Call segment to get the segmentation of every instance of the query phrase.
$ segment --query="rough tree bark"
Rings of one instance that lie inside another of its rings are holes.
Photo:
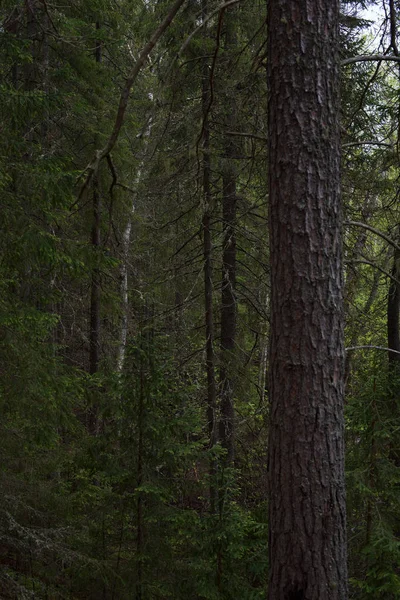
[[[270,567],[269,600],[346,600],[347,594],[344,470],[343,382],[344,366],[340,184],[338,45],[339,0],[268,0],[269,175],[271,278],[270,421],[269,460],[270,505],[269,510],[269,553]]]

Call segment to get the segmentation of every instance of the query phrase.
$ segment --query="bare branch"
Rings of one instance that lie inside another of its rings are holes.
[[[193,38],[216,14],[230,6],[236,4],[241,0],[228,0],[227,2],[220,5],[206,17],[202,21],[200,25],[190,34],[181,47],[178,52],[173,62],[182,54],[189,44]]]
[[[400,252],[400,246],[384,233],[366,224],[361,222],[351,221],[345,221],[344,224],[345,225],[355,226],[364,228],[379,236]]]
[[[373,145],[387,147],[392,149],[393,145],[388,143],[376,141],[370,140],[372,141],[365,141],[351,142],[342,144],[342,148],[346,148],[351,147],[362,145]],[[251,133],[243,132],[226,131],[225,134],[231,136],[236,136],[252,138],[262,141],[267,142],[267,137]]]
[[[79,193],[78,199],[80,198],[92,179],[96,175],[101,161],[109,155],[118,140],[119,134],[125,118],[125,113],[128,105],[131,89],[147,58],[160,38],[169,26],[185,0],[176,0],[170,11],[159,26],[154,32],[149,40],[142,50],[135,64],[125,82],[125,84],[120,96],[119,104],[113,128],[105,146],[95,152],[95,156],[86,168],[80,178],[85,177]]]
[[[397,279],[387,271],[381,267],[371,261],[365,260],[357,260],[359,259],[355,260],[345,261],[346,264],[364,264],[369,265],[378,270],[386,276],[388,277],[400,286],[400,281]]]
[[[346,352],[362,349],[375,349],[384,351],[389,352],[400,355],[400,352],[392,349],[390,348],[372,345],[363,345],[359,346],[354,346],[346,348],[345,349]]]
[[[370,55],[361,55],[344,59],[341,63],[342,67],[343,66],[359,62],[378,61],[387,61],[400,62],[400,56],[389,55],[375,54]]]
[[[385,147],[389,148],[393,148],[393,145],[388,143],[375,141],[371,140],[373,141],[365,141],[351,142],[342,144],[342,148],[348,148],[363,145],[372,145]]]
[[[226,130],[225,135],[234,136],[238,136],[252,138],[267,142],[267,137],[265,137],[251,133],[227,131]]]

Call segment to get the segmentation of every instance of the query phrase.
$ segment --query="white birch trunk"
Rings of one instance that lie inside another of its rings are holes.
[[[128,264],[133,218],[136,207],[137,192],[142,178],[143,171],[145,164],[145,156],[153,123],[151,118],[144,135],[144,157],[140,162],[134,182],[131,207],[127,222],[122,237],[122,260],[120,268],[120,290],[122,309],[121,325],[117,359],[117,372],[122,373],[125,359],[129,322],[129,288]],[[152,95],[149,96],[152,100]]]

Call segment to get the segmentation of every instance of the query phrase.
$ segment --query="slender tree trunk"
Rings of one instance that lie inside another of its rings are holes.
[[[340,179],[338,42],[339,0],[268,0],[269,176],[271,275],[270,419],[269,464],[270,503],[269,508],[269,557],[270,565],[269,600],[347,600],[346,537],[344,471],[343,375],[344,369]]]
[[[137,568],[136,591],[135,600],[142,600],[143,576],[143,559],[142,555],[143,551],[143,500],[142,493],[138,491],[137,496],[136,516],[137,522],[136,551],[137,553]],[[143,453],[144,447],[143,428],[145,385],[145,374],[143,360],[142,356],[140,367],[140,388],[138,414],[138,435],[137,462],[137,486],[139,489],[143,482]],[[143,342],[143,333],[142,335],[142,344]]]
[[[219,433],[222,446],[227,450],[226,465],[233,465],[234,459],[234,391],[236,316],[236,230],[236,170],[234,162],[235,152],[234,136],[226,135],[225,140],[225,166],[223,172],[223,195],[222,200],[224,237],[223,246],[223,253],[221,305],[221,357],[220,380],[220,416]],[[227,11],[225,18],[225,50],[229,59],[230,53],[236,44],[236,38],[234,30],[233,14],[232,9]],[[226,106],[226,130],[231,131],[236,131],[236,110],[234,94],[231,94]]]
[[[122,238],[122,259],[120,269],[120,292],[122,308],[122,312],[119,344],[117,362],[117,372],[121,373],[123,369],[125,359],[129,320],[129,294],[128,296],[129,273],[128,264],[132,230],[133,218],[135,212],[138,190],[142,177],[143,170],[145,166],[145,158],[143,158],[140,163],[137,171],[134,183],[134,192],[132,196],[131,208]],[[145,131],[144,148],[145,153],[149,142],[149,137],[151,133],[152,123],[151,119]]]
[[[99,268],[95,266],[92,273],[90,309],[90,333],[89,370],[90,374],[94,374],[98,371],[100,352],[100,330],[101,326],[100,317],[101,292],[100,283],[100,273]],[[97,182],[94,182],[93,189],[93,220],[91,238],[92,247],[98,259],[97,254],[100,248],[101,243],[100,226],[101,208],[100,197]]]
[[[391,273],[396,280],[392,279],[390,281],[388,296],[387,315],[388,348],[400,352],[400,285],[396,282],[400,280],[400,252],[395,248]],[[388,352],[389,377],[388,388],[390,390],[389,413],[392,417],[398,414],[400,386],[400,355],[393,352]],[[400,453],[396,450],[395,437],[395,432],[393,432],[394,436],[389,440],[389,457],[393,462],[396,467],[400,467]],[[398,536],[398,528],[394,528],[394,534]],[[400,225],[397,240],[397,242],[400,238]]]
[[[131,207],[131,212],[124,230],[122,238],[122,259],[120,267],[120,292],[122,308],[121,324],[120,329],[120,335],[117,360],[117,372],[122,373],[125,360],[127,338],[128,334],[129,311],[128,278],[128,260],[132,226],[132,220],[135,208],[135,204],[133,200]]]
[[[213,306],[212,246],[211,227],[212,200],[211,187],[210,129],[208,116],[210,100],[210,77],[208,61],[206,57],[203,64],[202,86],[203,137],[202,141],[203,159],[203,216],[202,220],[203,240],[204,274],[205,306],[206,359],[207,389],[207,417],[211,447],[215,446],[217,439],[216,416],[216,404],[217,396],[215,372],[214,329]],[[211,458],[210,471],[210,495],[211,511],[214,512],[216,507],[216,488],[215,484],[216,466],[215,460]],[[207,0],[203,0],[202,7],[202,18],[205,19],[207,15]]]
[[[394,278],[390,280],[388,295],[387,314],[387,331],[388,347],[400,353],[400,285],[393,279],[400,280],[400,252],[395,248],[391,273]],[[388,352],[389,369],[392,376],[398,376],[400,373],[400,354],[396,354],[392,352]],[[397,238],[400,239],[400,234]]]
[[[400,253],[396,247],[394,251],[392,270],[391,274],[397,281],[391,278],[388,295],[387,318],[388,347],[400,353],[400,286],[397,282],[400,278]],[[400,389],[400,355],[389,351],[388,355],[389,369],[389,388],[391,391],[390,413],[397,416],[399,405],[398,401]],[[398,27],[396,9],[394,0],[389,0],[390,18],[390,28],[391,46],[394,54],[399,57],[399,52],[397,44],[397,31]],[[400,454],[396,450],[396,445],[393,437],[390,441],[390,447],[389,456],[397,468],[400,464]],[[398,102],[397,109],[397,138],[396,143],[397,159],[400,164],[400,102]],[[397,244],[400,240],[400,224],[398,224],[397,231]],[[394,528],[394,534],[397,539],[399,534],[398,527]],[[398,85],[400,81],[400,64],[398,70]]]
[[[359,275],[356,265],[351,264],[348,269],[344,287],[344,313],[347,317],[350,324],[353,320],[352,307],[354,296],[356,292]],[[363,252],[365,248],[368,239],[367,230],[361,228],[357,236],[352,253],[352,260],[357,260]],[[361,212],[362,221],[367,224],[372,212],[372,201],[367,193]],[[351,372],[353,353],[350,352],[345,355],[345,382],[346,390],[351,376]],[[372,290],[376,290],[376,286],[379,281],[379,271],[374,272],[374,280],[370,296],[372,305],[375,294],[372,294]],[[355,346],[360,333],[358,329],[353,332],[350,346]],[[368,298],[363,312],[370,309],[370,302]]]
[[[377,415],[378,413],[376,403],[376,380],[374,377],[373,388],[372,412],[371,435],[368,476],[368,485],[370,490],[375,490],[376,465],[377,451],[376,426]],[[366,524],[366,544],[367,546],[371,543],[371,538],[373,522],[373,496],[370,492],[367,499]],[[367,557],[367,564],[369,561]]]
[[[97,263],[92,272],[91,285],[90,310],[89,354],[89,373],[93,375],[98,372],[100,357],[100,346],[101,324],[100,314],[101,304],[101,283],[100,270]],[[96,262],[98,261],[101,244],[101,205],[99,185],[97,175],[93,180],[92,190],[93,198],[93,216],[91,236],[92,249],[94,253]],[[98,423],[97,406],[92,406],[90,410],[88,427],[90,432],[93,434],[97,433],[98,427]],[[101,62],[101,46],[100,42],[96,42],[95,55],[96,64]],[[96,23],[96,31],[100,28],[99,23]]]
[[[362,309],[362,313],[365,317],[369,315],[370,312],[378,293],[381,274],[379,270],[375,270],[374,274],[373,281],[369,295]],[[351,383],[352,365],[352,352],[347,352],[345,359],[345,387],[346,391]],[[366,332],[359,328],[358,330],[354,332],[352,336],[350,341],[349,346],[352,347],[356,346],[360,337]]]
[[[24,67],[24,86],[25,90],[30,91],[36,89],[39,83],[38,78],[38,41],[39,29],[38,0],[25,0],[26,24],[26,32],[30,47],[29,49],[32,59],[31,61],[26,61]]]
[[[264,323],[261,335],[260,348],[260,356],[259,371],[258,382],[260,397],[260,405],[265,406],[266,389],[267,379],[268,356],[269,346],[268,323]],[[269,314],[269,309],[270,299],[268,290],[266,290],[265,298],[264,303],[265,309],[265,313]]]

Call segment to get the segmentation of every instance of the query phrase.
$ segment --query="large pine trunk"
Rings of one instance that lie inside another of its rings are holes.
[[[269,551],[270,567],[269,600],[346,600],[347,591],[344,470],[343,381],[344,364],[341,241],[338,48],[339,0],[270,0],[268,6],[269,165],[271,273],[270,424],[269,456],[270,520]]]

